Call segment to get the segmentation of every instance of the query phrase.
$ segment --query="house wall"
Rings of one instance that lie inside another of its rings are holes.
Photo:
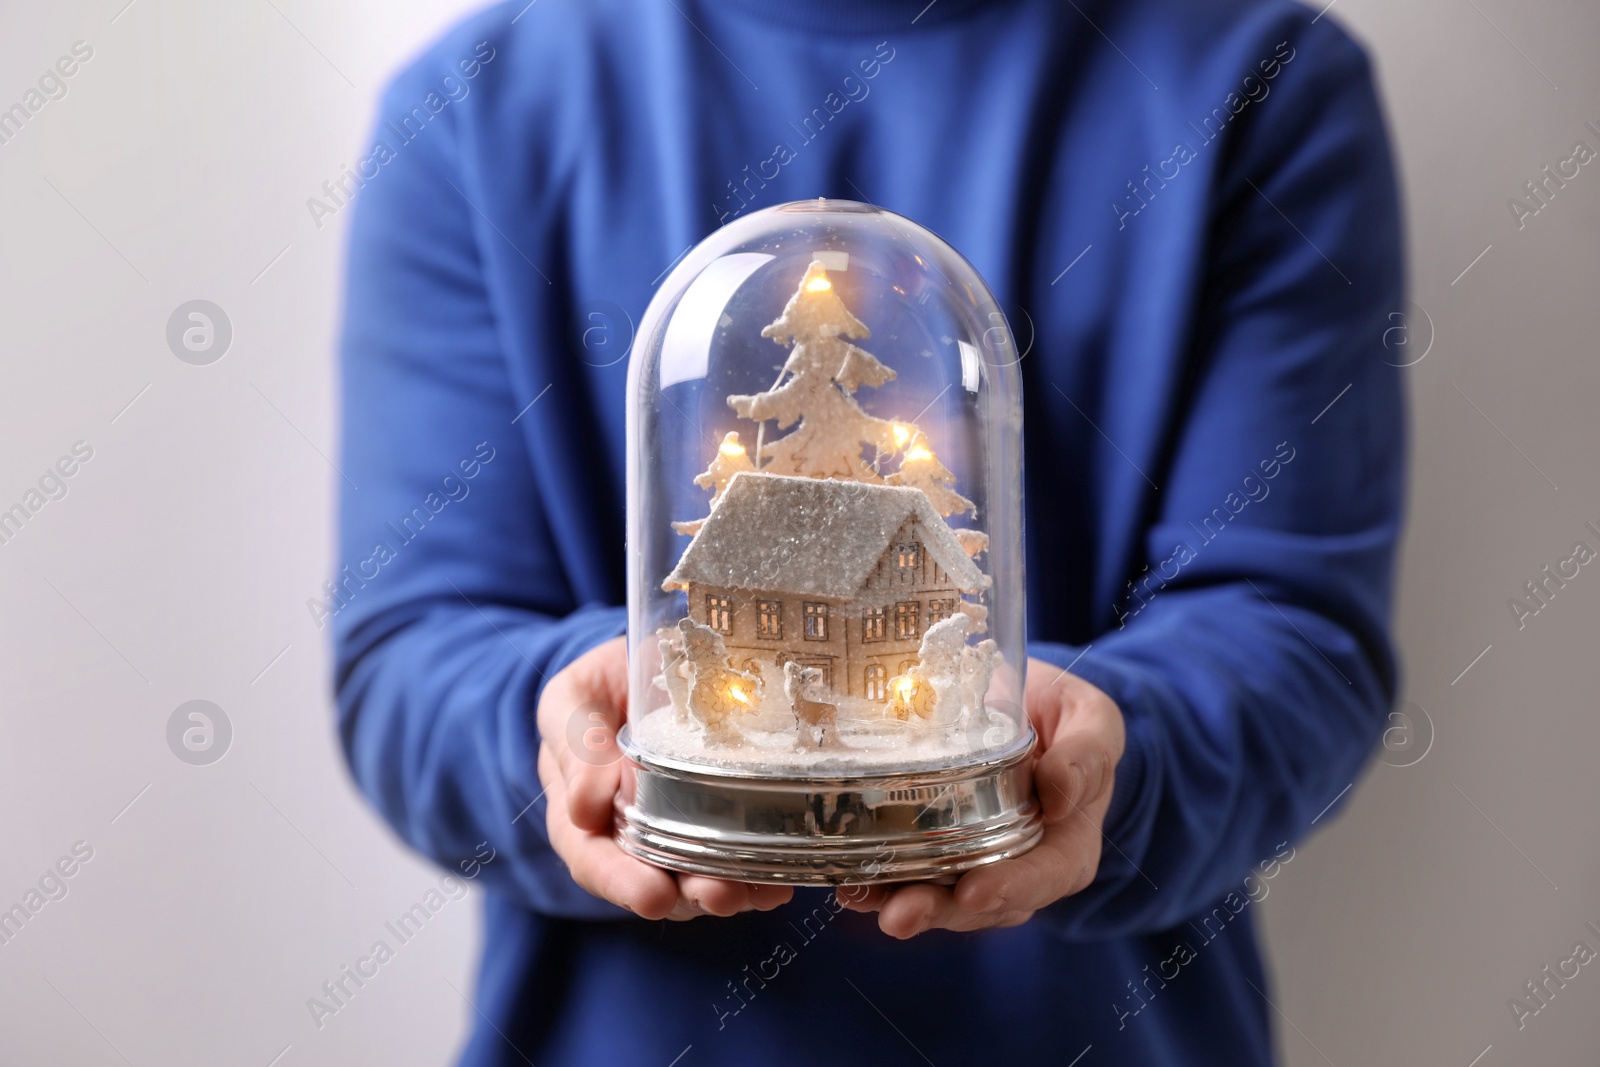
[[[893,537],[858,597],[854,600],[691,584],[687,594],[691,619],[713,626],[708,597],[726,597],[730,603],[730,626],[722,636],[734,665],[742,667],[747,659],[757,661],[767,686],[781,685],[780,656],[823,669],[828,686],[836,693],[857,697],[866,696],[866,669],[874,665],[883,667],[885,682],[904,672],[902,667],[917,660],[923,633],[930,624],[933,601],[946,600],[958,609],[961,593],[941,567],[927,555],[921,526],[913,519]],[[781,637],[762,637],[758,630],[758,602],[771,599],[781,603]],[[815,640],[805,638],[805,602],[828,605],[827,639]],[[897,639],[895,606],[902,603],[918,605],[916,632],[909,638]],[[866,610],[880,607],[885,609],[883,640],[866,640]],[[904,571],[897,560],[900,544],[918,544],[918,566]]]
[[[843,689],[846,658],[848,602],[832,598],[811,597],[800,594],[714,587],[691,583],[688,592],[690,618],[702,624],[713,625],[708,597],[726,597],[731,603],[730,629],[722,635],[734,666],[743,667],[746,659],[755,659],[761,666],[763,679],[768,686],[782,686],[781,674],[777,669],[779,656],[785,653],[804,664],[823,668],[829,687]],[[804,638],[805,606],[808,601],[828,605],[827,639],[818,640]],[[781,604],[781,637],[763,638],[758,631],[758,601],[775,600]]]
[[[853,609],[854,637],[849,648],[850,695],[865,696],[865,669],[874,665],[884,667],[885,681],[903,673],[903,665],[917,661],[923,634],[931,622],[933,601],[951,601],[952,611],[959,608],[960,592],[952,580],[926,550],[927,537],[920,522],[911,518],[892,538],[878,564],[865,583]],[[917,623],[914,636],[904,640],[896,638],[896,604],[913,603],[917,605]],[[885,608],[885,638],[881,641],[865,641],[865,610],[875,607]],[[899,545],[915,542],[919,547],[917,566],[908,570],[901,567],[898,559]]]

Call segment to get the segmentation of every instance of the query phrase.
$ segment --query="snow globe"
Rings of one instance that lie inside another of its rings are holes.
[[[1020,359],[998,304],[974,269],[944,241],[910,220],[859,202],[816,200],[771,207],[726,225],[689,252],[658,289],[638,329],[628,377],[629,702],[616,837],[625,851],[667,868],[745,881],[836,884],[940,878],[1029,849],[1042,832],[1031,776],[1034,735],[1024,711]]]

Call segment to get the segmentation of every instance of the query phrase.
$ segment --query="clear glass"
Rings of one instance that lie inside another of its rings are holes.
[[[715,232],[688,254],[661,285],[640,324],[629,370],[629,746],[647,758],[743,775],[865,775],[954,766],[1000,756],[1032,743],[1021,700],[1024,676],[1021,411],[1018,357],[1002,312],[976,271],[944,241],[910,220],[869,205],[818,200],[781,205],[749,215]]]

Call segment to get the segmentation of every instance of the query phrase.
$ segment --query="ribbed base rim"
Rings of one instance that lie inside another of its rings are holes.
[[[741,881],[801,885],[865,884],[939,878],[1027,852],[1042,836],[1042,818],[1031,791],[1032,742],[997,758],[960,767],[843,778],[741,778],[680,763],[654,760],[631,747],[625,730],[621,741],[628,758],[618,803],[617,842],[628,853],[668,869]]]

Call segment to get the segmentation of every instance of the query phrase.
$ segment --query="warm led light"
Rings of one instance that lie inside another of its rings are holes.
[[[807,291],[814,292],[819,292],[831,289],[831,283],[825,276],[819,276],[807,282],[805,287]]]
[[[915,682],[909,676],[901,678],[897,685],[897,689],[901,697],[905,698],[910,696],[915,688]]]
[[[919,446],[912,449],[906,453],[905,459],[909,461],[917,461],[928,460],[932,458],[932,454],[930,450],[923,446]]]
[[[728,441],[724,441],[719,450],[724,455],[732,457],[742,456],[746,455],[746,451],[741,445]]]
[[[748,696],[741,687],[735,685],[729,687],[729,695],[735,700],[742,704],[749,704],[750,701]]]
[[[903,424],[895,423],[893,426],[893,435],[896,447],[899,448],[903,447],[911,437],[912,432],[911,428]]]

